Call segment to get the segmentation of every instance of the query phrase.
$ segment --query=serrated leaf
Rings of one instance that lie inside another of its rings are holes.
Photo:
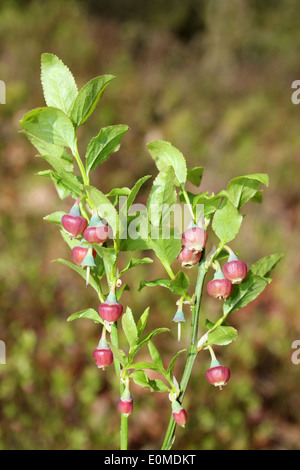
[[[122,138],[128,130],[128,126],[124,125],[115,125],[102,128],[97,136],[92,139],[89,144],[87,149],[86,156],[86,167],[87,173],[96,168],[100,164],[107,160],[111,154],[116,152],[120,147],[121,140]]]
[[[186,292],[188,288],[189,284],[189,278],[184,272],[180,271],[176,274],[175,278],[170,281],[169,288],[173,293],[182,296],[186,297]]]
[[[121,218],[121,214],[123,217],[126,216],[136,197],[142,185],[151,177],[150,175],[146,175],[138,180],[135,184],[133,188],[131,189],[130,194],[129,194],[125,204],[121,207],[120,212],[120,220]]]
[[[261,185],[262,184],[268,187],[269,181],[268,175],[264,174],[253,174],[249,175],[241,176],[235,178],[230,181],[227,187],[227,192],[231,201],[238,210],[247,202],[253,198]]]
[[[41,80],[45,99],[47,106],[61,109],[65,114],[69,116],[78,93],[76,84],[73,75],[65,64],[55,55],[48,53],[43,53],[41,60]]]
[[[138,342],[138,334],[137,327],[131,310],[128,306],[126,310],[126,311],[122,316],[122,327],[130,347],[131,348],[135,346]]]
[[[208,332],[207,339],[207,343],[206,341],[205,346],[212,345],[217,345],[221,346],[229,344],[233,341],[237,339],[237,330],[230,326],[226,326],[222,325],[217,327],[213,330],[214,331]]]
[[[268,284],[270,281],[259,276],[248,273],[247,277],[244,280],[241,284],[234,285],[232,292],[229,298],[225,301],[223,305],[223,310],[225,316],[247,305],[252,301],[258,297]]]
[[[60,160],[65,170],[70,172],[73,171],[73,159],[71,155],[66,151],[65,147],[48,143],[34,135],[24,130],[19,132],[25,135],[31,143],[39,152],[41,156],[45,156],[49,155],[50,156],[55,157]]]
[[[161,171],[167,167],[172,166],[177,180],[177,183],[181,186],[185,185],[187,177],[187,171],[185,159],[181,152],[167,141],[158,140],[148,143],[147,146],[149,151],[156,164],[157,168]]]
[[[33,110],[26,114],[20,122],[21,125],[26,131],[44,141],[59,146],[70,147],[73,152],[75,151],[76,141],[75,130],[71,121],[65,113],[59,109],[51,107],[45,108],[40,107]]]
[[[56,175],[55,180],[60,181],[62,185],[64,185],[71,195],[76,199],[83,194],[83,185],[77,176],[70,172],[65,169],[64,163],[61,159],[51,156],[45,155],[40,157],[44,159],[44,160],[48,162],[56,171]]]
[[[86,84],[83,87],[79,92],[74,103],[73,108],[71,112],[71,118],[74,123],[76,127],[83,125],[87,120],[94,110],[104,91],[106,87],[115,77],[112,75],[105,75],[94,78]]]
[[[274,254],[267,256],[259,260],[251,266],[250,271],[253,274],[260,275],[258,276],[264,277],[268,277],[270,273],[281,259],[284,255],[285,254]]]
[[[88,308],[75,313],[68,317],[67,321],[70,322],[79,319],[91,319],[95,323],[99,323],[103,325],[104,323],[102,319],[99,315],[98,312],[91,308]]]
[[[108,198],[99,190],[92,186],[84,186],[85,190],[93,202],[98,212],[98,214],[101,218],[105,219],[112,229],[114,237],[118,230],[118,214],[114,206]]]
[[[226,243],[230,242],[235,238],[239,231],[241,224],[243,220],[243,216],[239,213],[235,206],[228,200],[224,199],[220,207],[216,211],[213,218],[212,227],[215,233],[222,243]]]
[[[147,245],[148,249],[152,249],[160,260],[164,266],[169,272],[170,266],[180,252],[181,248],[181,239],[175,239],[169,238],[171,239],[147,239]]]

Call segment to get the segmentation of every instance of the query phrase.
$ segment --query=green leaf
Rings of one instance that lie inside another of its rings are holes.
[[[204,168],[202,167],[195,167],[193,168],[188,170],[187,173],[187,180],[197,187],[200,185],[202,178]]]
[[[45,99],[47,106],[61,109],[66,115],[69,116],[78,93],[76,84],[72,74],[66,65],[55,55],[48,53],[43,53],[41,60],[41,80]]]
[[[219,209],[217,209],[215,213],[213,218],[212,227],[215,233],[222,243],[227,243],[233,240],[236,236],[240,228],[241,224],[243,220],[243,217],[229,200],[224,199]]]
[[[138,342],[138,334],[137,327],[131,310],[128,306],[126,310],[126,311],[122,316],[122,327],[130,347],[131,348],[135,346]]]
[[[164,367],[163,364],[162,359],[157,349],[151,341],[149,341],[147,345],[150,353],[150,355],[157,369],[157,370],[164,371]]]
[[[63,259],[58,258],[60,259],[53,260],[53,262],[58,262],[70,268],[76,272],[82,277],[86,280],[86,272],[83,268]],[[95,277],[94,276],[92,272],[90,272],[89,280],[89,284],[97,293],[101,298],[102,294],[100,288],[99,283]]]
[[[98,312],[91,308],[88,308],[75,313],[68,317],[67,321],[69,322],[74,321],[74,320],[83,318],[86,319],[90,319],[94,321],[94,323],[97,323],[104,324],[103,320],[102,319],[99,315]]]
[[[116,268],[117,256],[115,249],[111,247],[104,247],[97,244],[93,244],[93,247],[102,259],[104,264],[105,270],[108,278],[112,281],[115,275]]]
[[[200,194],[193,197],[192,199],[192,203],[193,209],[195,209],[197,205],[202,206],[203,206],[203,215],[207,218],[209,218],[218,208],[219,207],[223,197],[222,195],[209,195],[205,193],[200,193]]]
[[[176,355],[171,360],[167,370],[167,374],[170,380],[172,380],[173,374],[174,369],[176,361],[180,354],[181,355],[184,351],[185,353],[186,349],[181,349],[183,350],[178,351]]]
[[[20,122],[22,126],[26,131],[44,141],[59,146],[70,147],[73,153],[75,152],[76,142],[75,130],[71,121],[66,114],[62,111],[53,107],[43,108],[40,107],[33,110],[26,114]]]
[[[253,174],[249,175],[241,176],[235,178],[230,181],[227,187],[227,192],[231,201],[238,210],[247,202],[253,198],[258,190],[261,184],[268,186],[269,182],[268,175],[264,174]]]
[[[170,283],[171,282],[170,279],[159,278],[151,281],[144,281],[144,280],[140,282],[139,290],[141,290],[145,287],[153,287],[160,286],[165,287],[169,289]]]
[[[134,267],[142,264],[146,264],[153,263],[153,260],[150,258],[146,257],[141,259],[132,258],[124,269],[120,272],[119,277],[120,277],[126,272],[130,269]]]
[[[73,108],[71,112],[71,118],[76,127],[78,127],[85,123],[94,110],[104,91],[109,82],[113,80],[115,76],[109,75],[105,75],[94,78],[90,81],[80,90],[74,103]]]
[[[253,274],[260,275],[258,276],[264,277],[268,277],[270,273],[281,259],[284,255],[285,254],[274,254],[267,256],[259,260],[251,266],[250,271]]]
[[[82,195],[82,187],[81,183],[77,177],[71,173],[68,172],[65,176],[61,170],[60,174],[52,170],[47,170],[45,171],[40,171],[36,175],[50,178],[54,183],[60,198],[63,199],[71,195],[75,199]]]
[[[269,281],[259,276],[248,273],[247,277],[246,277],[242,283],[233,286],[232,295],[223,303],[223,310],[225,316],[247,305],[252,301],[258,297],[265,288],[268,285]]]
[[[161,171],[170,166],[173,167],[174,171],[177,181],[180,186],[184,186],[187,178],[187,171],[185,159],[181,152],[176,148],[168,142],[159,140],[147,144],[148,149],[151,155],[154,160],[159,171]]]
[[[56,175],[53,180],[61,183],[72,196],[75,200],[76,199],[83,194],[83,186],[81,182],[77,176],[70,172],[65,170],[64,164],[61,159],[51,156],[45,156],[47,155],[41,157],[51,165],[56,171]]]
[[[44,217],[43,216],[43,220],[53,223],[61,227],[62,227],[61,220],[62,218],[66,213],[62,211],[59,211],[52,213]]]
[[[116,210],[114,206],[108,198],[99,190],[92,186],[85,186],[86,192],[93,202],[97,210],[100,217],[105,219],[111,227],[113,231],[113,235],[116,235],[118,228],[118,215]]]
[[[147,374],[143,371],[142,370],[138,370],[131,373],[130,376],[137,385],[139,385],[144,388],[151,388]]]
[[[204,346],[213,345],[218,345],[220,346],[229,344],[233,341],[237,339],[237,330],[230,326],[224,326],[222,325],[217,327],[212,331],[208,333],[207,341]]]
[[[157,368],[155,364],[145,361],[138,361],[140,362],[132,363],[130,365],[130,369],[141,370],[147,369],[152,370],[156,370],[154,371],[160,372]]]
[[[47,156],[56,157],[56,159],[60,160],[63,167],[66,171],[73,172],[73,159],[71,155],[66,151],[65,147],[48,143],[34,135],[24,130],[19,133],[26,135],[29,140],[34,147],[38,150],[41,156]]]
[[[180,271],[176,274],[175,278],[170,281],[169,288],[173,293],[182,296],[186,297],[186,292],[188,288],[189,284],[189,278],[184,272]]]
[[[130,360],[132,360],[132,359],[138,350],[140,349],[146,344],[154,337],[165,332],[169,331],[169,329],[167,328],[158,328],[153,330],[145,336],[139,339],[138,343],[130,350]]]
[[[131,190],[129,194],[125,204],[124,203],[120,211],[120,220],[121,218],[121,213],[123,216],[127,214],[135,199],[142,185],[151,177],[150,175],[146,175],[138,180],[134,186]]]
[[[140,338],[146,326],[150,311],[150,307],[146,308],[142,315],[140,317],[137,324],[138,337]]]
[[[181,248],[181,239],[175,239],[170,238],[170,239],[147,239],[147,245],[149,249],[152,249],[160,260],[167,271],[169,273],[171,268],[170,266],[172,262],[173,262],[180,252]]]
[[[86,167],[87,173],[96,168],[100,164],[107,160],[111,154],[119,150],[120,146],[121,139],[125,134],[128,130],[128,126],[122,125],[115,125],[107,127],[101,129],[98,135],[91,140],[88,146],[86,156]]]
[[[154,380],[149,380],[149,383],[151,387],[152,391],[164,393],[166,392],[170,392],[169,388],[162,380],[158,379],[152,379]]]
[[[155,179],[147,201],[148,216],[152,226],[170,226],[171,212],[172,206],[176,203],[177,197],[175,187],[175,175],[172,167],[167,167],[159,172],[159,173]]]
[[[124,351],[118,348],[114,345],[112,343],[108,342],[109,345],[114,357],[114,360],[117,360],[122,366],[124,368],[126,367],[128,363],[128,359]]]

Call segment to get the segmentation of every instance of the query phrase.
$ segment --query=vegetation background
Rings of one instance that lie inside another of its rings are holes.
[[[97,75],[112,74],[116,76],[81,136],[82,146],[105,125],[123,123],[131,126],[121,149],[96,172],[93,183],[106,193],[114,186],[131,186],[144,174],[156,175],[156,169],[144,144],[158,138],[168,140],[182,151],[191,167],[201,165],[206,167],[201,190],[220,191],[234,176],[265,171],[270,175],[270,186],[264,193],[264,204],[248,204],[246,219],[233,247],[249,265],[260,257],[276,252],[284,252],[285,256],[274,272],[274,281],[255,302],[231,316],[231,324],[240,330],[236,343],[218,351],[221,362],[232,369],[231,380],[222,393],[210,386],[203,376],[210,362],[208,353],[199,354],[185,403],[190,418],[186,430],[178,429],[174,449],[298,449],[300,440],[300,367],[291,362],[292,342],[300,337],[299,296],[300,267],[299,244],[300,214],[299,200],[300,142],[300,107],[291,103],[292,81],[299,79],[300,23],[298,0],[205,0],[151,0],[30,1],[13,0],[0,2],[0,78],[6,82],[6,105],[0,105],[0,247],[0,337],[6,344],[7,365],[0,365],[0,449],[114,449],[118,447],[118,429],[117,390],[110,389],[114,371],[98,372],[91,354],[99,339],[99,328],[88,320],[66,323],[69,314],[89,306],[97,308],[95,296],[74,272],[50,261],[59,257],[70,258],[70,254],[60,236],[58,229],[41,218],[56,210],[69,210],[70,200],[60,201],[51,182],[34,175],[46,165],[34,156],[36,151],[19,132],[19,119],[29,110],[44,103],[40,81],[40,57],[42,52],[50,52],[59,56],[71,69],[79,86]],[[135,410],[130,420],[130,449],[159,449],[168,422],[170,409],[167,396],[149,393],[136,387],[132,391],[135,401]],[[151,308],[150,327],[157,324],[171,327],[171,333],[156,339],[156,345],[168,359],[178,347],[172,320],[175,310],[174,299],[164,288],[149,289],[133,295],[125,293],[124,303],[128,302],[137,316],[150,304]],[[161,265],[155,264],[136,268],[134,276],[127,275],[127,281],[136,293],[141,278],[153,279],[164,275]],[[217,314],[216,303],[205,297],[205,313],[211,317]],[[152,180],[140,193],[140,202],[145,202]],[[182,363],[179,359],[176,372],[180,378]]]

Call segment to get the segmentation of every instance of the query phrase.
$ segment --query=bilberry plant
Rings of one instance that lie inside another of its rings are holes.
[[[206,380],[221,389],[229,380],[230,372],[226,365],[220,366],[213,348],[227,345],[237,339],[237,330],[228,324],[229,315],[247,305],[259,296],[271,281],[269,274],[283,255],[279,254],[268,255],[250,266],[246,264],[247,253],[244,249],[239,259],[232,246],[243,221],[242,207],[249,201],[262,202],[261,185],[268,186],[268,175],[260,173],[232,178],[225,189],[216,194],[199,191],[203,170],[202,166],[187,169],[186,160],[180,151],[170,143],[162,140],[147,143],[147,147],[158,171],[153,183],[144,210],[134,210],[134,203],[142,186],[151,176],[142,176],[133,187],[113,188],[106,194],[90,183],[90,173],[120,149],[122,139],[129,127],[124,124],[103,127],[87,146],[83,158],[78,152],[78,130],[88,121],[109,83],[115,78],[111,75],[103,75],[92,79],[79,90],[72,74],[63,62],[53,54],[44,53],[41,60],[41,79],[46,106],[30,110],[21,121],[22,131],[38,151],[38,155],[52,167],[38,173],[52,180],[60,198],[71,198],[69,214],[59,210],[44,218],[57,225],[70,250],[70,260],[55,260],[77,272],[95,292],[95,305],[70,315],[68,321],[90,319],[102,329],[99,342],[91,355],[100,373],[113,363],[119,385],[120,446],[123,451],[128,447],[128,423],[134,410],[130,387],[132,382],[153,392],[166,393],[170,403],[170,419],[161,449],[171,449],[175,438],[176,425],[186,426],[188,413],[182,405],[196,358],[201,351],[209,352],[211,364],[205,374]],[[155,261],[162,263],[166,277],[153,280],[142,280],[138,289],[164,287],[174,295],[174,305],[169,325],[160,325],[144,334],[150,312],[149,306],[139,315],[121,300],[124,290],[129,288],[122,280],[123,274],[141,264]],[[177,325],[179,342],[182,322],[188,349],[174,350],[174,356],[167,365],[152,340],[159,334],[170,334],[173,320]],[[206,318],[205,331],[199,332],[199,318],[206,276],[211,277],[207,285],[208,294],[217,300],[221,312],[215,323]],[[152,257],[131,258],[127,266],[120,266],[120,252],[133,250],[141,253],[146,250]],[[188,222],[185,227],[178,229],[174,209],[187,208]],[[182,373],[174,373],[177,357],[184,354],[186,359]],[[149,351],[149,360],[139,361],[139,351],[143,348]],[[120,334],[128,341],[125,350],[119,347]],[[190,269],[198,270],[195,285],[191,282]],[[192,183],[197,190],[194,194],[186,189],[187,183]],[[150,379],[149,370],[155,371],[162,378]]]

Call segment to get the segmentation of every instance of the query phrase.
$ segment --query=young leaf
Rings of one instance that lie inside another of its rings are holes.
[[[169,238],[171,239],[149,239],[146,241],[148,249],[152,249],[160,260],[168,273],[172,272],[171,271],[171,264],[175,259],[178,255],[181,249],[181,239],[175,239]]]
[[[220,346],[229,344],[233,341],[237,339],[237,330],[230,326],[225,326],[221,325],[221,326],[216,327],[216,329],[210,332],[208,332],[207,341],[204,346],[213,345],[218,345]]]
[[[169,388],[162,380],[158,379],[152,379],[154,380],[149,380],[149,383],[151,387],[151,391],[159,392],[163,393],[168,392],[170,392]]]
[[[128,306],[126,310],[126,311],[122,316],[122,327],[130,347],[131,348],[135,346],[138,342],[138,333],[134,318],[131,310]]]
[[[128,130],[128,126],[122,125],[115,125],[107,127],[101,129],[98,135],[91,140],[88,146],[86,156],[86,165],[87,173],[96,168],[100,164],[107,160],[111,154],[119,150],[120,146],[121,139],[125,134]]]
[[[232,293],[229,298],[225,301],[223,305],[223,310],[225,316],[247,305],[252,301],[258,297],[268,284],[268,280],[265,279],[259,276],[249,273],[243,282],[234,286],[233,287]]]
[[[149,316],[150,310],[149,306],[143,313],[140,317],[137,324],[137,329],[139,340],[144,330]]]
[[[55,55],[48,53],[43,53],[41,60],[41,80],[45,99],[47,106],[61,109],[67,116],[69,116],[77,95],[77,87],[73,76],[67,66]]]
[[[76,199],[83,194],[83,186],[78,177],[71,172],[66,170],[63,163],[61,159],[51,156],[45,155],[41,157],[51,165],[56,171],[56,175],[55,180],[60,182],[70,193],[74,199]]]
[[[150,258],[146,257],[141,259],[132,258],[124,269],[120,272],[119,277],[120,277],[126,272],[130,269],[134,267],[142,264],[146,264],[153,263],[153,260]]]
[[[268,186],[269,182],[268,175],[264,174],[254,174],[250,175],[247,175],[234,178],[229,183],[227,187],[227,192],[231,201],[238,210],[247,202],[252,199],[258,190],[261,184]]]
[[[120,210],[120,219],[127,215],[129,210],[133,203],[142,185],[151,177],[150,175],[146,175],[138,180],[134,186],[131,190],[126,201],[122,206]]]
[[[157,349],[151,341],[148,342],[148,347],[150,354],[151,357],[155,365],[158,370],[164,371],[164,368],[162,360],[160,355]]]
[[[76,142],[75,130],[71,121],[65,113],[59,109],[51,107],[45,108],[39,107],[27,113],[20,122],[22,126],[26,131],[44,141],[59,146],[70,147],[73,153],[75,152]]]
[[[178,351],[176,355],[171,360],[167,370],[167,374],[170,380],[172,380],[174,368],[176,361],[180,354],[181,355],[184,351],[185,353],[186,349],[181,349],[183,350]]]
[[[156,164],[157,168],[161,171],[170,166],[173,167],[174,171],[177,181],[178,185],[184,186],[187,178],[187,171],[185,159],[181,152],[176,148],[168,142],[159,140],[147,144],[148,149],[150,153]]]
[[[109,82],[114,79],[114,75],[104,75],[95,78],[88,82],[79,92],[74,103],[73,108],[71,112],[71,118],[76,128],[80,126],[85,123],[94,110],[104,91]]]
[[[131,373],[130,376],[134,381],[136,384],[141,386],[144,388],[148,387],[152,388],[151,387],[149,383],[149,379],[147,375],[144,371],[140,370],[138,370]]]
[[[282,254],[274,254],[267,256],[259,260],[251,266],[250,271],[253,274],[260,275],[258,276],[264,277],[268,277],[270,273],[281,259],[284,255]]]
[[[98,312],[91,308],[88,308],[75,313],[68,317],[67,321],[69,322],[74,321],[74,320],[83,318],[86,319],[90,319],[94,321],[96,323],[104,324],[104,323],[102,319],[99,315]]]
[[[224,199],[220,207],[216,211],[213,218],[212,227],[215,233],[222,243],[227,243],[233,240],[237,234],[240,228],[243,218],[234,205],[228,200]]]
[[[67,214],[66,213],[62,211],[58,211],[53,213],[52,213],[44,217],[43,216],[43,220],[53,223],[61,227],[62,227],[61,220],[63,215]]]
[[[186,297],[186,292],[189,285],[189,278],[184,272],[180,271],[176,274],[175,278],[170,281],[169,285],[169,289],[175,294]]]

